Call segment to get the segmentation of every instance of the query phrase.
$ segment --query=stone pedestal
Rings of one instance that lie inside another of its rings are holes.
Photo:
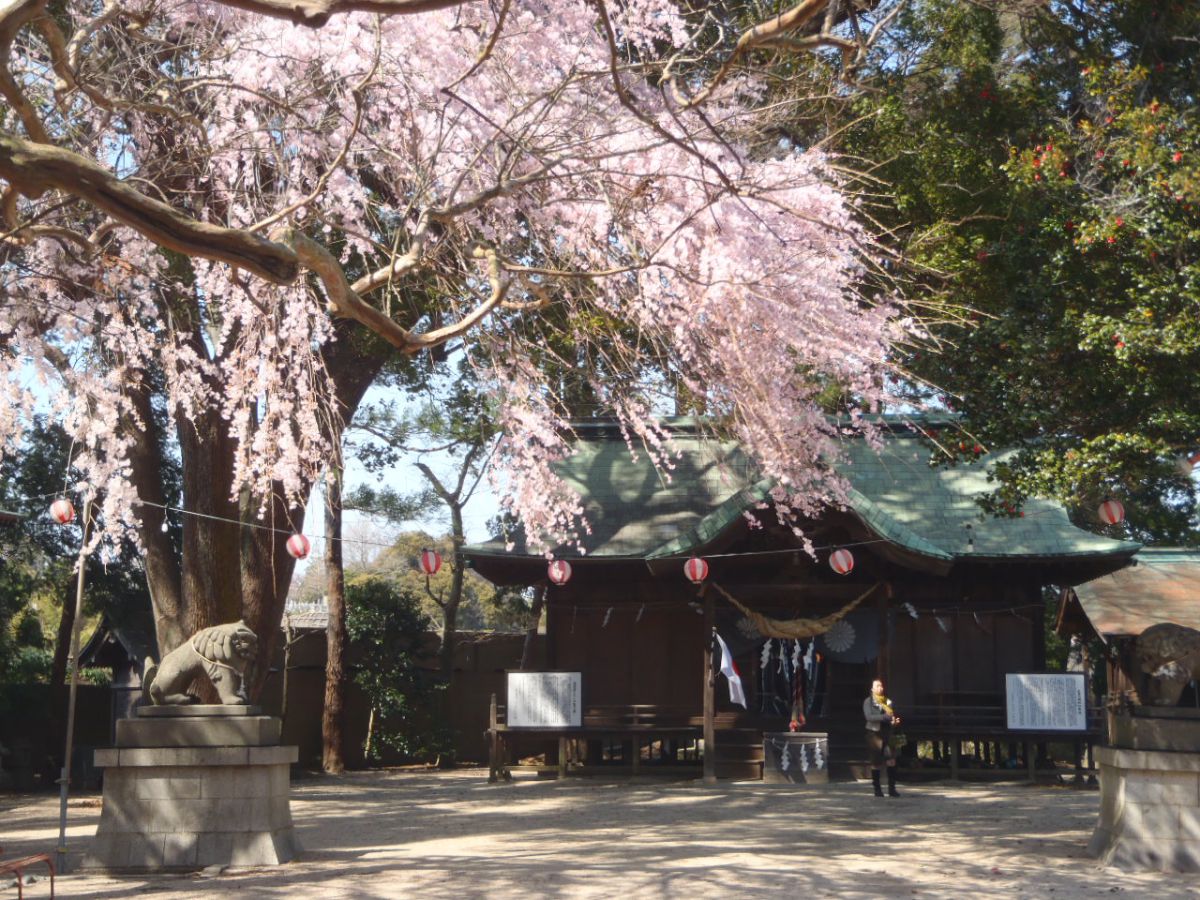
[[[1100,818],[1087,850],[1104,864],[1129,869],[1187,872],[1200,872],[1200,720],[1188,710],[1136,708],[1133,715],[1116,715],[1110,723],[1110,735],[1114,746],[1098,748],[1095,756],[1100,767],[1101,805]],[[1168,749],[1154,749],[1165,744]]]
[[[117,748],[95,751],[95,766],[104,768],[103,809],[96,837],[83,865],[111,869],[160,870],[193,870],[213,865],[232,866],[275,865],[292,859],[298,851],[289,806],[290,766],[299,757],[296,746],[279,746],[280,719],[258,715],[258,708],[230,706],[140,707],[137,718],[117,721]]]
[[[828,737],[827,733],[803,732],[778,732],[763,734],[763,748],[764,754],[763,779],[765,783],[815,784],[828,784]],[[786,767],[784,762],[786,749]]]

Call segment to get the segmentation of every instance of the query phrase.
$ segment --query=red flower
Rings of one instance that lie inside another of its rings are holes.
[[[1107,243],[1111,244],[1115,244],[1116,240],[1115,236],[1111,235],[1107,237]]]
[[[1172,157],[1172,161],[1177,164],[1182,161],[1183,155],[1181,151],[1176,151]]]
[[[1123,217],[1117,215],[1115,222],[1116,227],[1120,227],[1124,225]]]

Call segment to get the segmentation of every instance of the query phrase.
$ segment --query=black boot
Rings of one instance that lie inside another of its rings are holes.
[[[895,767],[889,766],[887,769],[888,793],[889,797],[898,797],[900,796],[896,788],[896,778]]]
[[[875,769],[872,772],[872,778],[875,796],[880,797],[884,796],[881,785],[879,770]]]

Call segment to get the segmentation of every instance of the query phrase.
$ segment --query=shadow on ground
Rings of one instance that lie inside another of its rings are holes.
[[[293,817],[305,852],[299,861],[277,869],[230,871],[218,877],[71,874],[60,880],[61,896],[92,898],[226,896],[307,898],[478,897],[755,897],[789,895],[827,897],[999,897],[1200,896],[1200,877],[1151,873],[1127,874],[1099,867],[1083,853],[1098,810],[1098,793],[1024,784],[911,786],[900,799],[876,799],[867,785],[841,784],[817,787],[739,783],[710,788],[688,783],[519,780],[509,785],[488,785],[482,770],[446,773],[358,773],[298,782],[293,792]],[[51,848],[58,832],[55,798],[0,798],[0,842],[9,854]],[[72,809],[72,848],[84,850],[99,815],[96,807]]]

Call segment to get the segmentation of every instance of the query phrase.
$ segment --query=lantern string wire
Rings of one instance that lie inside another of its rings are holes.
[[[719,553],[701,553],[702,559],[745,558],[796,555],[853,548],[891,542],[883,537],[863,540],[799,547]],[[183,515],[280,534],[294,535],[294,530],[248,521],[219,516],[168,504],[161,504],[138,499],[131,502],[146,507],[153,507]],[[353,544],[389,549],[396,544],[356,538],[344,537],[335,540],[319,534],[312,539],[324,541],[339,540],[344,544]],[[10,497],[6,502],[13,503],[26,503],[61,497],[68,492],[57,492]],[[973,522],[965,522],[965,543],[973,548],[974,554],[981,557],[987,555],[978,551],[974,541]],[[698,554],[687,553],[669,555],[655,558],[652,562],[685,561]],[[1029,513],[1024,518],[1028,519],[1051,515],[1061,515],[1062,509],[1053,509]],[[586,556],[572,557],[575,561],[588,560]]]

